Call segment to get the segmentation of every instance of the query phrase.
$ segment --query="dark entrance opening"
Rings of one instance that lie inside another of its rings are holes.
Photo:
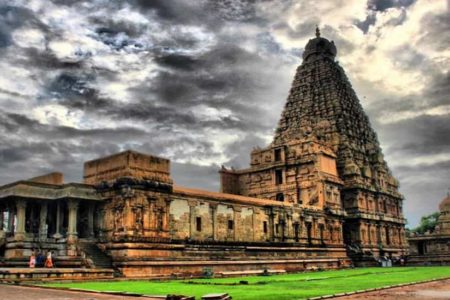
[[[419,256],[420,255],[424,255],[426,252],[426,246],[424,242],[425,241],[419,241],[417,245],[418,249]]]
[[[308,244],[312,244],[312,235],[311,237],[312,229],[312,224],[308,222],[309,223],[306,223],[307,234],[307,238]]]
[[[299,223],[295,223],[293,224],[294,228],[294,236],[295,242],[299,242]]]

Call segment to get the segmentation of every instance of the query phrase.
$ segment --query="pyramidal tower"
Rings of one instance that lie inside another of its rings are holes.
[[[403,197],[398,191],[398,182],[392,175],[384,158],[376,135],[342,67],[335,60],[337,49],[334,42],[322,37],[317,27],[315,38],[309,40],[303,53],[303,62],[297,69],[293,83],[272,142],[267,148],[252,150],[250,168],[242,170],[221,169],[221,180],[222,192],[283,201],[305,211],[313,210],[328,214],[342,210],[343,235],[344,241],[352,258],[363,262],[374,257],[402,255],[406,249],[404,226],[405,222],[402,212]]]

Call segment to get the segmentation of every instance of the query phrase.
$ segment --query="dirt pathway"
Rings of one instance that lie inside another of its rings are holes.
[[[450,299],[450,279],[438,281],[414,285],[383,290],[359,294],[351,295],[353,296],[336,297],[335,300],[351,300],[362,299],[373,300],[377,299],[388,300],[421,300],[425,299],[430,300],[437,300]]]

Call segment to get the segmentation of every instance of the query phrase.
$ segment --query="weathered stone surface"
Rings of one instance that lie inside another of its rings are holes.
[[[102,158],[86,162],[84,166],[84,183],[89,184],[99,184],[103,182],[109,182],[121,177],[129,177],[167,183],[172,183],[169,173],[170,173],[170,161],[166,159],[150,155],[146,155],[133,151],[127,151]]]
[[[35,182],[38,183],[42,183],[58,185],[62,185],[64,182],[64,177],[62,173],[58,172],[53,172],[51,173],[35,177],[28,180],[27,181]]]

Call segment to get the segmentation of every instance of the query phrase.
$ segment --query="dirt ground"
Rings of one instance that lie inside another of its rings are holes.
[[[359,294],[357,294],[350,296],[338,297],[334,299],[338,300],[351,300],[362,299],[373,300],[377,299],[388,300],[421,300],[425,299],[436,300],[450,299],[450,279],[439,281],[408,286],[389,289]]]
[[[0,300],[52,300],[56,299],[61,300],[110,300],[132,300],[143,299],[150,300],[156,298],[125,296],[105,294],[92,293],[69,291],[42,288],[18,286],[12,285],[0,284]]]

